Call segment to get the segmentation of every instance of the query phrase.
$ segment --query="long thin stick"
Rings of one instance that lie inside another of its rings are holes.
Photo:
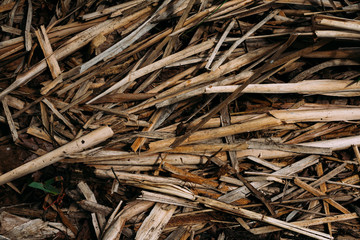
[[[31,173],[57,162],[64,158],[66,154],[70,154],[82,151],[87,148],[94,146],[104,141],[113,136],[114,133],[110,127],[102,127],[88,134],[69,143],[35,159],[20,166],[0,176],[0,185],[4,184]]]
[[[230,31],[233,27],[235,23],[235,20],[233,19],[228,26],[218,42],[213,51],[205,67],[206,69],[211,70],[209,69],[212,63],[215,58],[216,55],[225,39],[229,33]]]

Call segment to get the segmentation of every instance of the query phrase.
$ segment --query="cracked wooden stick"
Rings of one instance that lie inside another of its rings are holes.
[[[2,185],[9,182],[50,165],[63,159],[66,155],[82,151],[87,148],[92,147],[104,141],[113,136],[114,133],[110,127],[102,127],[98,129],[65,145],[62,146],[44,155],[39,157],[16,168],[0,176],[0,185]]]

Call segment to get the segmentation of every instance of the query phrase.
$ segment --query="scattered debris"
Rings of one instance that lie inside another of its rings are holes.
[[[360,96],[359,43],[360,38],[359,1],[255,0],[204,0],[66,1],[23,1],[5,0],[0,3],[1,38],[0,43],[0,97],[2,108],[0,112],[0,185],[0,237],[6,239],[229,239],[245,238],[261,240],[264,233],[275,239],[290,239],[308,237],[315,239],[331,239],[344,236],[359,238],[359,210],[357,204],[360,198],[359,171],[360,158],[359,145]]]

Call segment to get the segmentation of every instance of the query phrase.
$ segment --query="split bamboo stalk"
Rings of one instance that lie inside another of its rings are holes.
[[[157,96],[154,98],[158,98],[154,101],[150,103],[155,105],[158,108],[165,107],[192,97],[202,95],[205,91],[207,86],[204,86],[200,87],[188,88],[180,92],[161,98],[162,93]],[[235,82],[243,82],[245,81],[253,75],[253,73],[249,71],[244,71],[239,74],[226,78],[225,79],[215,83],[212,85],[220,85]],[[148,108],[149,104],[146,105]]]
[[[324,174],[323,169],[321,161],[320,163],[318,163],[316,167],[317,175],[321,177]],[[323,201],[324,212],[329,215],[330,215],[330,212],[329,203],[328,203],[325,201]],[[321,192],[325,194],[327,189],[326,183],[322,183],[321,185],[320,183],[320,188]],[[332,228],[331,223],[327,223],[328,230],[330,235],[332,236]]]
[[[176,153],[189,153],[187,154],[196,153],[201,153],[201,154],[213,152],[232,151],[246,150],[249,146],[248,143],[244,142],[245,143],[239,143],[219,144],[195,144],[183,146],[180,146],[173,149],[168,150],[167,152]]]
[[[332,186],[333,190],[325,190],[328,192],[332,191],[336,188],[340,188],[340,186],[356,188],[360,188],[360,186],[356,185],[353,185],[359,182],[359,178],[355,175],[352,176],[339,181],[335,181],[327,180],[321,181],[327,183]],[[267,179],[277,179],[275,178],[282,179],[294,179],[295,177],[296,176],[291,176],[265,173],[259,172],[254,172],[246,171],[243,173],[250,175],[263,176],[267,176]],[[296,177],[298,178],[305,181],[316,181],[320,179],[318,179],[310,177]],[[276,197],[272,198],[275,199],[279,199]],[[281,194],[282,197],[285,194]],[[288,201],[293,201],[291,200],[285,200]],[[315,199],[318,200],[320,199]]]
[[[135,201],[130,203],[126,206],[124,208],[115,218],[112,223],[109,224],[109,226],[104,234],[103,233],[102,239],[114,240],[119,238],[126,222],[133,217],[145,211],[154,205],[154,202],[144,201]]]
[[[191,16],[185,23],[185,27],[173,32],[170,36],[174,36],[196,26],[198,23],[197,21],[204,18],[208,15],[216,11],[227,9],[230,7],[239,3],[238,0],[233,0],[222,3],[221,5],[216,6],[216,5],[206,9],[196,14]],[[243,1],[244,4],[248,3],[248,1]]]
[[[248,143],[249,149],[259,149],[274,150],[278,150],[288,152],[303,154],[307,154],[326,155],[330,155],[332,154],[332,150],[330,148],[320,147],[306,146],[298,144],[292,144],[272,143],[265,143],[254,140],[246,142]]]
[[[304,57],[309,58],[330,58],[349,59],[354,59],[356,55],[357,55],[359,54],[359,50],[355,49],[347,50],[349,49],[343,49],[339,50],[334,50],[322,51],[318,51],[310,53],[304,55]]]
[[[27,37],[32,37],[27,23],[24,32],[16,28],[21,21],[38,23],[39,18],[28,14],[38,12],[38,4],[23,12],[30,0],[22,0],[12,6],[7,27],[1,27],[7,35],[1,39],[16,38],[0,42],[0,62],[6,66],[0,86],[0,98],[6,106],[18,109],[12,116],[9,110],[0,119],[1,123],[10,123],[9,119],[18,118],[21,124],[14,123],[13,127],[18,134],[26,133],[49,142],[56,142],[65,147],[74,144],[86,129],[96,129],[103,125],[110,125],[117,135],[110,140],[105,148],[101,146],[77,153],[80,149],[58,153],[53,156],[40,148],[35,154],[44,155],[35,160],[35,168],[29,163],[5,174],[11,180],[15,175],[10,173],[19,169],[20,176],[57,161],[64,163],[83,163],[95,168],[97,178],[110,178],[111,192],[127,197],[127,186],[150,191],[126,206],[119,214],[120,202],[102,232],[98,226],[105,222],[95,216],[99,209],[95,204],[92,217],[98,239],[119,239],[122,234],[129,238],[172,238],[201,237],[200,233],[220,224],[232,224],[206,212],[230,213],[250,233],[270,232],[285,229],[320,239],[332,239],[329,235],[305,228],[311,225],[319,225],[323,222],[333,222],[358,218],[353,214],[333,215],[325,199],[334,200],[337,207],[344,212],[339,203],[357,201],[359,175],[351,172],[358,167],[360,160],[360,137],[356,136],[360,114],[357,99],[309,97],[317,103],[296,102],[289,94],[321,94],[331,96],[360,96],[357,67],[359,63],[355,56],[359,49],[355,46],[345,50],[349,41],[357,42],[360,31],[348,29],[354,26],[331,26],[325,21],[359,23],[352,15],[360,9],[355,3],[343,8],[343,2],[328,0],[282,0],[278,1],[230,0],[215,6],[212,1],[180,0],[166,0],[159,6],[159,0],[139,0],[118,4],[114,1],[99,4],[94,0],[74,5],[67,1],[56,6],[56,14],[47,29],[42,28],[42,36],[48,38],[48,46],[55,51],[46,55],[42,61],[29,68],[35,53]],[[316,214],[326,218],[290,223],[288,212],[306,212],[299,219],[304,219],[312,213],[305,209],[308,201],[312,207],[317,202]],[[264,216],[259,211],[263,204],[251,204],[252,199],[245,198],[253,193],[270,209],[275,208],[278,217],[286,217],[286,222]],[[313,188],[320,187],[320,197],[301,198],[310,194],[293,183],[295,176]],[[106,35],[106,41],[88,56],[78,50]],[[348,160],[329,156],[349,147],[353,148],[356,158]],[[238,163],[239,168],[268,168],[261,172],[245,171],[246,177],[242,182],[235,178]],[[203,210],[178,214],[187,217],[186,222],[174,215],[176,206]],[[24,85],[37,76],[43,87],[40,92]],[[215,71],[205,71],[214,64],[213,59],[230,53]],[[252,229],[245,218],[275,225]],[[290,4],[317,6],[319,11],[309,8],[305,10],[287,9]],[[49,60],[66,68],[67,72],[52,73]],[[231,87],[237,90],[218,105],[214,102],[221,92],[232,93]],[[312,68],[307,64],[307,57],[324,59]],[[323,160],[331,163],[325,174],[319,163],[320,155]],[[298,172],[313,173],[315,163],[317,176],[297,177]],[[31,119],[23,117],[25,113],[32,117],[28,129],[18,129]],[[231,52],[231,45],[243,41],[244,46]],[[269,204],[258,191],[273,195]],[[40,74],[49,67],[53,79],[46,81],[47,74]],[[34,143],[21,136],[22,144],[34,147]],[[74,16],[82,16],[86,22],[72,22]],[[327,39],[310,42],[314,34]],[[239,95],[253,93],[244,101],[240,101]],[[257,93],[277,94],[259,99]],[[251,140],[234,140],[247,134]],[[210,45],[200,52],[199,43]],[[328,45],[334,50],[316,51]],[[312,142],[317,137],[333,140]],[[241,38],[226,37],[230,31]],[[242,204],[247,209],[257,207],[256,211],[243,211]],[[174,231],[183,222],[189,226]],[[0,142],[11,139],[9,135],[0,138]],[[324,202],[325,211],[320,212],[320,202]],[[182,52],[193,48],[186,58]],[[204,93],[214,94],[202,101]],[[97,97],[92,105],[83,103]],[[331,17],[318,14],[332,14],[343,18]],[[130,149],[143,151],[140,156]],[[295,22],[301,22],[303,27],[295,27]],[[119,86],[107,96],[112,86]],[[74,140],[68,144],[62,137]],[[287,76],[296,76],[290,83]],[[198,213],[205,218],[191,217]],[[215,35],[220,39],[215,47]],[[229,102],[234,103],[226,113]],[[7,11],[0,4],[0,12]],[[19,101],[11,100],[9,93]],[[41,118],[34,116],[40,110]],[[9,182],[0,178],[0,184]],[[279,43],[289,35],[288,41]],[[335,68],[330,71],[322,71],[326,68]],[[118,34],[107,35],[115,30]],[[16,81],[10,79],[18,74]],[[91,8],[97,11],[89,14]],[[49,114],[49,107],[55,114]],[[265,81],[271,84],[258,84]],[[31,47],[32,51],[24,55]],[[169,221],[169,226],[162,226]]]
[[[232,12],[231,13],[236,11],[238,9],[243,9],[244,7],[245,6],[250,4],[254,2],[253,0],[246,0],[241,2],[220,10],[216,12],[209,17],[208,21],[214,21],[214,19],[217,19],[224,16],[230,16],[226,13]]]
[[[282,121],[276,118],[272,117],[266,117],[254,120],[239,124],[236,124],[228,126],[212,129],[199,131],[194,133],[181,144],[183,145],[203,141],[211,139],[223,137],[244,132],[254,131],[268,128],[281,125]],[[150,150],[149,148],[149,152],[169,150],[170,146],[175,140],[177,138],[171,138],[169,139],[161,140],[159,141],[149,143]]]
[[[108,222],[106,224],[104,230],[104,234],[108,229],[109,227],[113,222],[119,211],[121,206],[122,206],[123,202],[124,201],[119,201],[119,202],[116,207],[112,212],[108,219]]]
[[[335,139],[319,141],[311,142],[301,143],[298,145],[316,147],[329,148],[333,151],[339,150],[343,150],[349,148],[353,145],[360,145],[360,137],[358,136],[350,136],[352,137],[347,137]],[[293,156],[297,155],[296,153],[286,152],[282,151],[270,150],[246,149],[248,150],[239,151],[237,155],[238,159],[239,158],[251,155],[254,156],[258,156],[264,159],[280,158],[285,157]]]
[[[245,93],[251,93],[274,94],[287,94],[291,93],[306,94],[317,94],[333,96],[343,96],[343,94],[347,94],[347,96],[351,97],[360,95],[360,84],[356,83],[352,84],[354,81],[338,80],[327,80],[309,80],[293,83],[287,83],[265,84],[251,84],[242,91]],[[219,86],[211,85],[205,89],[205,93],[209,94],[218,93],[232,93],[240,86],[238,85]]]
[[[290,175],[300,171],[318,162],[319,157],[315,155],[311,155],[299,161],[292,164],[272,173],[271,175],[275,175],[280,174]],[[227,193],[217,199],[224,202],[230,203],[239,199],[246,197],[246,195],[250,193],[250,191],[245,187],[241,187],[237,189]],[[264,182],[254,182],[250,184],[258,190],[262,188],[271,184],[273,182],[262,181]]]
[[[320,38],[347,38],[358,39],[360,38],[360,34],[358,33],[354,33],[345,31],[323,30],[316,30],[315,33],[316,36]]]
[[[99,164],[95,163],[93,164],[88,164],[89,167],[93,167],[100,170],[111,170],[123,172],[141,172],[154,171],[158,170],[158,166],[154,165],[150,166],[135,166],[127,165],[105,164]],[[195,165],[188,165],[186,166],[182,166],[185,167],[186,169],[190,169],[192,170],[197,169],[197,166]]]
[[[187,199],[194,199],[195,196],[193,192],[177,185],[165,183],[160,184],[148,183],[134,183],[135,188],[136,187],[141,188],[148,190],[162,193]]]
[[[353,145],[352,146],[353,150],[355,154],[357,160],[360,165],[360,153],[358,147],[359,146]]]
[[[338,124],[328,123],[329,124],[318,123],[320,127],[313,129],[309,129],[309,131],[305,132],[302,134],[293,138],[290,140],[286,141],[286,144],[296,144],[302,142],[308,141],[315,138],[332,132],[347,127],[347,124],[339,123]],[[320,125],[321,124],[322,124],[322,126]]]
[[[274,110],[269,112],[272,117],[265,117],[248,121],[243,123],[212,129],[199,131],[194,133],[182,143],[183,145],[193,143],[210,139],[222,137],[240,133],[260,130],[282,125],[284,122],[291,123],[297,122],[326,121],[334,121],[355,120],[360,119],[360,109],[354,108],[337,108],[339,109],[313,110]],[[175,140],[175,138],[172,138],[149,143],[150,151],[160,151],[167,150]]]
[[[173,174],[175,176],[174,177],[178,178],[187,182],[192,182],[203,185],[210,188],[215,189],[220,185],[217,182],[213,181],[207,179],[192,173],[179,168],[172,165],[168,163],[164,162],[161,164],[161,168]]]
[[[104,216],[108,216],[113,210],[113,209],[95,202],[94,201],[86,200],[82,200],[77,202],[83,209],[94,213],[100,213],[106,215]]]
[[[199,196],[196,196],[196,201],[201,203],[212,208],[220,210],[234,214],[239,215],[246,218],[263,222],[285,229],[299,233],[316,239],[323,239],[321,240],[330,239],[334,239],[330,235],[306,228],[300,227],[293,224],[282,221],[271,217],[265,216],[262,214],[247,210],[240,207],[225,203],[212,199]]]
[[[132,15],[125,18],[118,18],[107,20],[85,30],[74,37],[70,39],[61,47],[54,51],[53,53],[58,61],[68,56],[84,46],[90,42],[94,38],[101,33],[101,34],[106,35],[126,25],[130,22],[145,14],[149,14],[152,9],[151,7],[148,7]],[[0,93],[0,99],[8,94],[18,87],[28,82],[41,73],[45,70],[47,65],[45,59],[44,59],[35,65],[28,71],[22,74],[18,75],[16,79],[13,83]]]
[[[227,50],[225,54],[222,56],[221,56],[219,60],[214,63],[211,70],[214,71],[221,66],[223,62],[227,59],[236,48],[243,42],[252,34],[256,31],[268,21],[276,15],[277,15],[279,11],[277,10],[275,10],[268,15],[261,21],[257,24],[243,36],[232,45],[229,50]]]
[[[231,21],[221,37],[215,47],[212,53],[209,58],[205,67],[206,69],[210,70],[210,67],[212,63],[222,44],[229,33],[231,29],[232,29],[235,24],[235,20],[233,18],[232,21]]]
[[[162,203],[156,203],[155,205],[149,214],[142,223],[136,234],[135,239],[136,240],[157,240],[160,236],[163,230],[163,229],[170,219],[174,213],[177,207],[175,205],[171,205]]]
[[[233,124],[243,122],[252,119],[264,117],[266,115],[256,114],[246,114],[248,115],[231,116],[231,123]],[[214,128],[219,127],[221,126],[221,122],[219,117],[215,117],[211,119],[208,122],[202,126],[203,129],[208,128]],[[158,129],[158,131],[167,132],[174,132],[179,124],[177,122],[176,124],[170,125],[160,129]],[[192,127],[199,123],[201,121],[199,119],[195,120],[193,121],[195,122],[189,123],[189,127]]]
[[[3,12],[9,11],[13,8],[16,3],[17,2],[3,2],[3,3],[0,7],[0,13],[4,13]]]
[[[105,215],[102,213],[92,213],[91,216],[92,216],[94,229],[98,239],[100,239],[101,231],[104,230],[105,224]],[[77,186],[83,194],[85,196],[86,200],[91,201],[95,203],[97,203],[96,197],[90,188],[85,182],[81,181],[80,181]]]
[[[341,186],[345,186],[349,184],[351,185],[358,186],[353,184],[358,184],[360,181],[360,179],[358,175],[353,175],[351,176],[340,180],[335,183],[329,182],[327,192],[329,192],[333,191],[337,189],[341,189],[343,187]],[[344,184],[346,185],[342,185],[343,184]]]
[[[8,104],[8,98],[5,98],[1,100],[3,107],[6,118],[9,126],[12,138],[15,144],[16,143],[18,142],[18,135],[15,124],[10,111]]]
[[[202,64],[199,66],[195,65],[195,66],[190,67],[180,73],[177,74],[166,81],[161,83],[161,84],[147,91],[147,93],[158,93],[162,90],[167,87],[171,87],[172,85],[177,83],[178,81],[187,76],[191,75],[196,69],[201,68],[202,68],[204,64]]]
[[[177,41],[178,41],[177,37],[173,36],[168,36],[162,41],[151,54],[143,65],[144,66],[151,62],[157,58],[156,55],[160,53],[162,48],[167,44],[167,45],[162,56],[162,58],[168,57],[172,52],[174,48],[178,45]],[[187,5],[173,31],[177,30],[183,26],[192,8],[195,1],[196,0],[190,0],[187,4]],[[161,71],[162,70],[157,70],[149,77],[144,81],[141,84],[134,92],[134,93],[138,93],[142,91],[146,88],[160,75]]]
[[[63,146],[56,149],[44,155],[24,164],[19,167],[12,170],[0,176],[0,185],[2,185],[9,182],[50,165],[61,160],[68,154],[83,151],[84,149],[92,147],[104,141],[113,136],[113,132],[110,127],[102,127]]]
[[[9,106],[18,110],[20,110],[24,108],[26,103],[23,101],[15,97],[11,96],[7,96],[8,104]]]
[[[63,121],[66,126],[68,126],[71,131],[75,134],[76,130],[75,126],[60,113],[56,108],[53,103],[52,103],[47,99],[45,98],[41,101],[44,103],[48,106],[57,117]]]
[[[320,6],[328,7],[332,7],[332,5],[331,3],[335,4],[336,7],[340,7],[342,6],[340,2],[339,1],[325,0],[288,0],[277,0],[277,3],[286,4],[304,5],[312,5],[315,3],[319,5]],[[265,0],[265,2],[271,2],[271,0]]]
[[[312,67],[302,72],[292,79],[290,81],[291,83],[295,83],[305,79],[307,78],[313,74],[323,69],[331,67],[340,66],[357,66],[360,64],[357,62],[352,60],[346,59],[331,59],[333,60],[326,61]],[[312,86],[315,87],[317,86]]]
[[[105,15],[111,14],[116,11],[122,10],[123,11],[138,4],[140,4],[145,1],[143,0],[134,0],[136,1],[127,2],[110,7],[104,9],[100,11],[97,11],[85,14],[82,17],[82,19],[86,21],[104,16]]]
[[[190,89],[198,85],[211,82],[217,79],[226,74],[234,71],[260,58],[278,45],[278,43],[269,47],[264,47],[243,55],[239,57],[224,64],[214,71],[204,73],[192,78],[185,81],[169,89],[162,92],[155,97],[148,100],[138,105],[127,110],[130,114],[138,111],[155,105],[155,104],[163,101],[165,97],[170,98],[172,97],[172,95],[184,90]],[[243,76],[248,76],[254,74],[250,71],[245,71],[238,74],[238,77]]]
[[[309,184],[309,186],[314,187],[316,187],[328,180],[339,174],[340,172],[344,171],[345,167],[346,167],[347,163],[342,163],[341,165],[336,167],[336,168],[324,175],[320,178]],[[305,194],[303,189],[299,189],[289,194],[286,191],[285,195],[286,194],[288,194],[285,198],[288,199],[290,199],[296,196],[301,197],[303,197]]]
[[[268,112],[274,117],[288,123],[299,122],[312,122],[335,121],[342,121],[359,119],[360,115],[360,108],[354,108],[348,107],[350,108],[340,108],[328,110],[324,109],[320,109],[316,111],[308,110],[295,109],[295,110],[275,110]]]
[[[175,139],[175,141],[169,146],[173,147],[181,145],[185,140],[188,140],[189,136],[196,131],[200,129],[201,125],[202,126],[223,108],[240,96],[242,95],[242,90],[255,79],[260,76],[264,68],[269,67],[269,65],[272,65],[272,62],[269,63],[264,65],[254,73],[254,75],[248,79],[233,93],[209,112],[196,126],[189,130],[183,135]],[[282,52],[297,38],[292,35],[285,44],[278,49],[278,52],[273,55],[270,60],[272,60],[282,53]],[[253,66],[250,66],[249,69],[256,65],[268,56],[270,56],[270,53],[269,53],[261,59],[253,64]],[[257,80],[261,82],[271,75],[264,77]],[[274,50],[270,52],[272,53],[276,52]],[[272,72],[275,73],[275,71]]]
[[[80,157],[76,155],[70,157],[76,158],[73,160],[67,159],[66,162],[84,162],[90,164],[95,163],[93,164],[124,165],[144,166],[149,165],[158,165],[163,157],[162,155],[156,154],[148,154],[144,153],[140,155],[133,153],[115,152],[108,155],[99,155],[84,157]],[[186,154],[176,154],[166,153],[166,161],[173,165],[189,165],[204,164],[207,160],[203,157],[211,154],[202,153],[201,155],[196,155],[192,153]]]
[[[141,193],[140,197],[137,199],[142,200],[155,202],[171,204],[178,206],[186,207],[191,208],[199,208],[199,205],[196,203],[185,199],[167,195],[163,194],[146,191],[142,190]]]
[[[162,4],[158,9],[148,20],[126,37],[103,52],[82,65],[80,71],[83,72],[99,62],[105,60],[112,58],[118,54],[137,40],[142,36],[148,32],[157,25],[158,21],[165,18],[175,10],[180,10],[178,9],[185,0],[180,0],[174,5],[166,5],[171,1],[167,0],[162,3]]]
[[[134,81],[140,77],[157,70],[169,64],[192,55],[202,52],[209,49],[213,46],[214,42],[212,39],[202,43],[185,49],[160,60],[138,70],[132,73],[131,73],[108,89],[86,103],[89,104],[98,99],[118,89],[126,84]]]
[[[327,44],[330,41],[328,40],[322,40],[324,41],[319,41],[312,45],[307,47],[300,50],[289,53],[288,53],[283,57],[281,57],[273,62],[273,63],[267,66],[263,71],[268,71],[276,67],[291,62],[289,61],[293,61],[298,58],[315,51],[320,48]]]
[[[201,185],[187,182],[175,178],[167,177],[159,177],[151,176],[143,174],[135,174],[123,172],[115,172],[116,176],[119,180],[128,181],[143,182],[147,182],[157,184],[163,184],[161,183],[172,184],[182,186],[201,187]],[[103,178],[115,178],[114,173],[110,170],[104,170],[96,169],[95,172],[96,175]]]
[[[322,218],[318,218],[293,222],[291,223],[295,225],[306,227],[318,225],[325,223],[337,222],[360,218],[358,217],[357,213],[352,213],[350,214],[344,214],[332,216],[330,216]],[[266,227],[251,228],[250,232],[257,235],[260,234],[264,234],[282,230],[282,229],[277,227],[271,226],[264,226]]]
[[[35,126],[30,126],[26,131],[26,133],[36,137],[40,139],[42,139],[50,143],[52,143],[53,140],[54,139],[59,145],[63,145],[69,142],[61,138],[56,135],[53,136],[53,138],[46,132],[42,129]]]
[[[297,178],[295,178],[294,183],[296,184],[300,187],[306,190],[316,196],[322,196],[327,195],[314,188]],[[323,200],[327,202],[331,205],[339,210],[343,213],[346,214],[350,214],[350,212],[345,208],[341,205],[332,199],[330,197],[329,199],[325,199]]]
[[[247,158],[252,161],[269,168],[276,171],[280,170],[281,168],[269,162],[257,157],[253,156],[248,156]]]
[[[30,31],[32,19],[33,12],[32,8],[32,4],[31,0],[28,0],[28,5],[26,21],[25,29],[24,33],[25,47],[26,51],[30,51],[32,47],[32,39]]]
[[[40,30],[35,31],[37,37],[44,54],[46,61],[48,65],[53,78],[54,79],[56,79],[61,73],[60,67],[54,55],[53,54],[53,50],[52,48],[48,37],[44,26],[42,25],[40,28]]]
[[[159,94],[156,98],[160,98],[177,92],[183,89],[199,85],[205,83],[209,83],[214,80],[215,80],[224,75],[239,69],[240,68],[259,59],[269,52],[272,49],[278,45],[272,45],[272,46],[261,48],[240,56],[239,57],[224,64],[217,69],[217,70],[201,74],[195,77],[177,85]],[[248,71],[242,72],[237,75],[247,75]]]
[[[163,109],[160,109],[155,112],[150,119],[150,126],[142,130],[144,131],[151,131],[155,129],[156,124],[164,113],[164,109],[165,111],[164,107]],[[137,138],[131,146],[131,149],[135,152],[145,143],[146,139],[147,138],[139,137],[141,138]]]
[[[314,18],[314,22],[317,24],[326,26],[333,27],[350,30],[360,32],[360,21],[358,20],[343,18],[330,16],[322,15],[318,15]]]

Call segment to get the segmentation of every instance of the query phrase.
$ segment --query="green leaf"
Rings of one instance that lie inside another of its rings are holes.
[[[33,182],[28,185],[29,186],[33,188],[38,189],[39,189],[47,193],[50,193],[56,195],[60,194],[60,190],[53,186],[49,184],[46,184],[48,185],[38,182]]]

